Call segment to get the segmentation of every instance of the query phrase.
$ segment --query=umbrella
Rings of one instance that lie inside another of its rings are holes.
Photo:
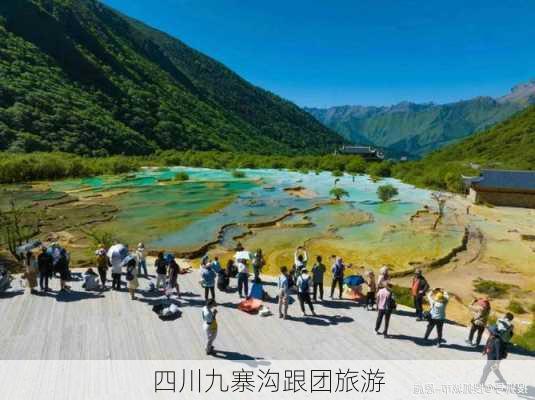
[[[352,286],[358,286],[365,282],[365,281],[362,276],[358,275],[353,275],[346,277],[344,280],[344,284],[351,287]]]
[[[41,245],[41,242],[38,240],[32,240],[22,245],[17,247],[16,250],[17,255],[23,255],[28,252]]]
[[[115,244],[110,247],[107,253],[107,255],[110,260],[115,258],[124,259],[128,254],[128,249],[125,245],[121,244]]]
[[[235,254],[234,258],[238,260],[242,259],[245,260],[249,260],[251,259],[251,255],[249,251],[239,251]]]

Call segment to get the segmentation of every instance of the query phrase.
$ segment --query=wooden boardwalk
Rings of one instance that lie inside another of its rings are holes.
[[[82,290],[79,282],[72,282],[73,293],[60,295],[55,291],[46,295],[22,294],[17,281],[13,282],[14,289],[0,297],[0,359],[110,359],[121,360],[206,359],[201,319],[201,308],[204,303],[197,269],[188,274],[178,276],[181,289],[185,294],[181,300],[175,300],[182,310],[182,318],[166,322],[159,320],[152,310],[152,306],[162,301],[163,297],[156,297],[145,291],[148,287],[148,280],[141,278],[138,300],[132,301],[126,291],[87,292]],[[224,293],[217,291],[219,334],[216,343],[220,358],[233,359],[339,359],[481,359],[480,352],[466,346],[464,340],[467,334],[467,328],[447,324],[444,329],[447,342],[441,349],[421,341],[426,323],[415,321],[407,310],[392,316],[390,328],[392,338],[386,339],[374,333],[375,312],[367,311],[350,301],[326,301],[315,306],[319,317],[302,317],[297,301],[290,305],[291,320],[279,320],[276,304],[267,303],[274,315],[266,318],[247,314],[236,309],[239,300],[237,293]],[[266,285],[267,292],[275,296],[275,285]],[[57,290],[60,281],[53,279],[52,289]],[[236,282],[233,278],[230,286],[235,288]],[[512,358],[525,358],[513,353]]]

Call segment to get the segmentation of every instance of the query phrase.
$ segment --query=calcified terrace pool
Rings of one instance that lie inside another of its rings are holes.
[[[245,178],[235,178],[230,171],[175,167],[164,170],[144,169],[135,174],[55,182],[50,184],[51,190],[65,192],[84,198],[90,198],[98,194],[108,196],[109,202],[119,209],[115,218],[98,226],[99,230],[107,230],[132,246],[141,240],[150,248],[181,252],[193,251],[208,243],[218,242],[210,251],[219,254],[231,254],[238,239],[248,250],[263,249],[271,266],[291,265],[293,250],[300,245],[306,245],[312,255],[321,254],[326,258],[332,254],[340,255],[357,265],[379,266],[384,263],[400,268],[413,261],[426,261],[441,256],[458,243],[464,227],[446,224],[444,228],[434,232],[409,222],[410,217],[425,204],[431,204],[429,193],[389,178],[374,183],[366,176],[346,176],[335,178],[329,173],[302,173],[279,170],[243,170]],[[382,203],[377,200],[376,187],[388,183],[396,186],[400,192],[395,201]],[[350,194],[346,201],[335,203],[330,201],[329,190],[336,184],[344,189]],[[182,171],[187,172],[190,180],[183,182],[172,181],[173,176]],[[294,192],[285,189],[300,187]],[[258,228],[249,224],[262,224]]]

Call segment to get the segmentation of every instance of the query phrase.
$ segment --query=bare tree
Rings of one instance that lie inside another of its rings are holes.
[[[6,245],[9,251],[17,260],[21,261],[21,255],[17,253],[16,249],[39,233],[38,218],[34,215],[22,208],[17,207],[12,199],[11,201],[9,210],[5,211],[0,210],[0,241]]]
[[[449,199],[449,196],[444,193],[440,192],[435,192],[431,194],[431,198],[434,200],[437,205],[438,211],[438,215],[433,225],[432,229],[435,230],[437,227],[439,223],[444,216],[444,212],[447,200]]]

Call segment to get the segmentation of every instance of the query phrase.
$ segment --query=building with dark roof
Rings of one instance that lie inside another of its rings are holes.
[[[384,154],[380,151],[369,146],[347,146],[343,145],[337,153],[348,155],[358,155],[362,157],[368,161],[379,161],[384,159]]]
[[[535,208],[535,171],[494,170],[488,169],[482,169],[479,177],[468,177],[463,179],[470,199],[475,203],[485,203],[500,206]]]

